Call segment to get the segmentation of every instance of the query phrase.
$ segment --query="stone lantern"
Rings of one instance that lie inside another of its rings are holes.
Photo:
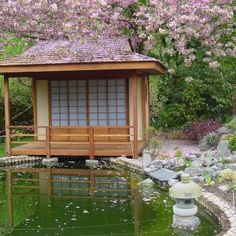
[[[173,222],[172,226],[178,228],[186,229],[190,229],[193,230],[200,222],[200,220],[195,216],[198,210],[198,208],[194,203],[194,199],[200,197],[202,194],[202,190],[197,184],[192,181],[189,174],[182,174],[181,177],[181,182],[176,183],[170,188],[169,193],[170,197],[175,199],[176,203],[173,207],[174,216],[173,218]]]

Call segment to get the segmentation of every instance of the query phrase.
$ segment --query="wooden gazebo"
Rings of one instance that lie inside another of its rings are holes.
[[[155,59],[133,52],[130,45],[126,39],[103,39],[101,40],[87,40],[72,42],[63,40],[55,41],[44,41],[29,49],[21,55],[0,62],[0,72],[4,77],[5,115],[6,137],[6,145],[7,155],[43,155],[48,157],[55,156],[88,156],[92,158],[102,156],[110,157],[123,155],[137,157],[145,146],[147,141],[144,131],[149,127],[148,74],[164,74],[166,69],[162,64]],[[32,77],[33,91],[33,105],[34,123],[30,126],[11,126],[10,122],[9,95],[9,78]],[[19,137],[30,136],[32,140],[14,140]],[[23,133],[16,134],[11,131],[20,129]]]

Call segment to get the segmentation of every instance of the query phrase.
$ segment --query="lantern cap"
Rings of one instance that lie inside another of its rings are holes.
[[[177,199],[194,199],[200,197],[202,194],[202,188],[192,181],[189,174],[182,174],[181,177],[181,182],[176,183],[169,189],[169,193],[170,197]]]

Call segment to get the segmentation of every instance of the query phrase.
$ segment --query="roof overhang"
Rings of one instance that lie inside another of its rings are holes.
[[[72,64],[53,64],[37,65],[31,64],[33,65],[0,65],[0,74],[15,74],[28,73],[53,72],[78,71],[76,72],[83,71],[103,71],[110,70],[108,71],[123,70],[134,70],[154,75],[157,74],[165,74],[166,72],[166,68],[160,63],[155,61],[151,61],[149,62],[119,62],[113,63],[115,62],[101,63],[94,63]]]

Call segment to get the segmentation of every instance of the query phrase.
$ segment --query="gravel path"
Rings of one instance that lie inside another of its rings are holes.
[[[165,156],[174,157],[174,156],[175,153],[177,148],[182,151],[185,155],[189,155],[189,153],[193,153],[200,152],[197,142],[189,140],[183,140],[169,139],[165,139],[162,144],[160,150],[161,153],[167,155]]]

